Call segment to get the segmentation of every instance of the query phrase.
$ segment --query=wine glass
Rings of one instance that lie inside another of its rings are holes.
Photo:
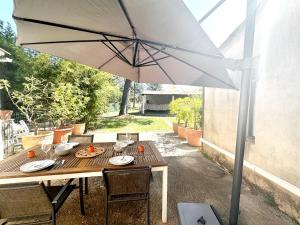
[[[45,153],[46,157],[47,160],[48,153],[51,149],[52,147],[51,143],[50,145],[49,142],[46,140],[42,140],[41,143],[41,150]]]

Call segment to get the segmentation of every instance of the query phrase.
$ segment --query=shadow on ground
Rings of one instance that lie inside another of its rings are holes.
[[[157,134],[153,139],[162,154],[163,154],[169,165],[168,202],[168,225],[179,225],[176,206],[178,202],[203,202],[211,204],[215,207],[222,219],[224,224],[228,224],[232,176],[224,171],[213,162],[203,156],[199,149],[188,146],[185,142],[179,139],[172,134]],[[89,194],[85,196],[86,216],[81,216],[79,212],[79,205],[78,192],[72,193],[71,197],[61,209],[58,218],[58,224],[70,225],[83,224],[95,225],[99,224],[103,224],[104,208],[104,190],[101,186],[101,178],[92,178],[90,181],[90,190]],[[277,209],[266,203],[264,195],[257,191],[253,191],[248,185],[243,184],[241,199],[240,225],[297,225],[290,218]],[[109,210],[110,218],[109,224],[120,225],[140,225],[145,224],[146,212],[146,205],[142,202],[131,202],[127,203],[113,204]],[[151,225],[162,225],[161,218],[161,182],[162,178],[160,172],[154,173],[154,180],[151,185]]]

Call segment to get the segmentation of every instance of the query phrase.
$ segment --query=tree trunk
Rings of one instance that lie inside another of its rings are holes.
[[[119,116],[124,115],[126,113],[126,109],[127,105],[129,92],[131,84],[132,81],[127,79],[125,81],[123,92],[122,98],[120,106]]]

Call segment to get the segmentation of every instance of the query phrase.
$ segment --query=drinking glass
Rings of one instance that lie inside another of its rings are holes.
[[[48,141],[41,141],[41,150],[45,153],[46,157],[46,160],[48,156],[48,152],[51,150],[52,146]]]

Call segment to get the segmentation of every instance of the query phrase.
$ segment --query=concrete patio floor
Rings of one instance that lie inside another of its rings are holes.
[[[203,156],[199,149],[190,146],[172,134],[160,134],[149,133],[145,134],[141,134],[141,139],[146,139],[155,141],[158,148],[169,164],[168,203],[168,225],[179,225],[176,204],[181,201],[188,202],[203,202],[211,204],[216,208],[225,225],[228,224],[232,176],[223,170],[215,163]],[[243,184],[241,199],[240,216],[240,225],[295,225],[298,224],[281,212],[275,207],[267,203],[266,198],[263,194],[246,184]],[[92,225],[103,224],[104,212],[103,208],[104,190],[101,186],[101,178],[90,178],[90,193],[85,196],[86,216],[81,216],[79,212],[79,205],[78,192],[74,192],[61,209],[58,215],[58,224],[72,225],[79,224],[87,224]],[[128,203],[113,204],[109,211],[110,215],[110,224],[121,225],[138,225],[145,224],[146,213],[145,215],[146,205],[142,202],[132,202]],[[161,173],[154,173],[154,180],[151,185],[151,225],[159,225],[163,224],[161,221]],[[115,141],[115,134],[103,134],[95,132],[95,141]]]

